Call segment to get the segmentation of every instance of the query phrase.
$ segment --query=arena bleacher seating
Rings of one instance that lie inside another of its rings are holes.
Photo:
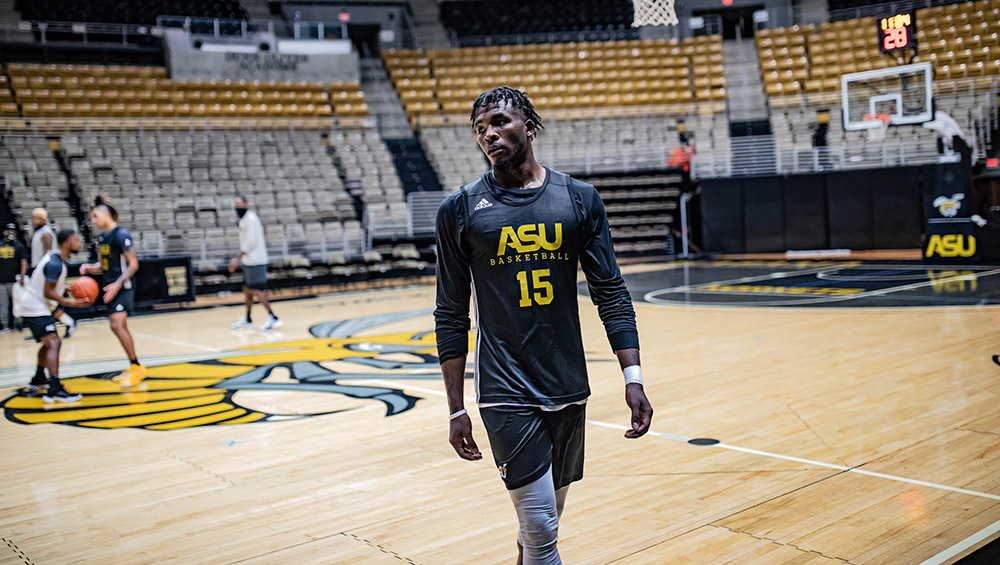
[[[767,95],[771,97],[805,94],[818,95],[838,92],[840,86],[839,77],[843,74],[881,68],[898,64],[896,60],[881,53],[872,38],[875,18],[857,18],[821,24],[762,30],[757,33],[757,44]],[[919,54],[915,62],[929,61],[935,65],[935,80],[986,79],[1000,74],[1000,0],[981,0],[917,10]],[[835,94],[820,99],[835,99]]]
[[[937,153],[937,133],[918,126],[897,125],[888,129],[884,140],[868,138],[864,131],[844,131],[841,104],[841,75],[899,65],[896,58],[881,53],[873,39],[874,17],[845,19],[817,25],[795,26],[758,31],[756,41],[779,157],[787,163],[793,160],[825,162],[827,167],[868,167],[882,165],[901,165],[921,158],[934,159]],[[919,53],[914,62],[930,61],[934,67],[936,108],[953,116],[966,131],[973,132],[978,107],[996,104],[990,93],[1000,79],[1000,0],[979,0],[916,10]],[[827,124],[826,145],[816,153],[813,149],[813,136],[819,122]]]
[[[4,116],[17,116],[16,109],[25,117],[241,117],[356,117],[369,115],[358,82],[336,82],[326,85],[316,82],[225,80],[177,80],[168,78],[164,67],[48,64],[50,65],[11,63],[0,85],[0,102]]]
[[[725,99],[725,80],[722,65],[721,36],[703,36],[681,41],[671,39],[552,44],[540,44],[432,50],[390,50],[385,55],[386,65],[410,117],[426,114],[467,112],[473,99],[482,91],[500,84],[508,84],[528,92],[538,110],[681,104],[696,102],[718,103],[721,109]]]

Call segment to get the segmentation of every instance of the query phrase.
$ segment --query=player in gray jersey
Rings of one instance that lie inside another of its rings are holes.
[[[637,439],[648,431],[653,412],[642,386],[634,308],[616,262],[605,208],[594,187],[536,163],[531,143],[543,125],[526,95],[508,87],[498,87],[480,95],[474,103],[471,117],[479,146],[492,163],[492,170],[444,200],[438,212],[436,232],[438,256],[437,270],[436,339],[450,410],[450,443],[462,459],[479,460],[482,456],[472,436],[472,424],[464,406],[464,383],[470,328],[469,306],[472,299],[477,320],[474,372],[476,398],[500,475],[509,492],[519,518],[519,561],[526,563],[561,563],[557,548],[558,522],[569,485],[583,476],[585,404],[590,393],[579,319],[576,278],[578,265],[582,267],[607,335],[625,375],[625,400],[631,412],[631,427],[624,436]]]

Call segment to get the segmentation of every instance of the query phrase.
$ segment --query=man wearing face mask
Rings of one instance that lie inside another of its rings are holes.
[[[23,287],[26,282],[28,266],[28,253],[26,248],[17,238],[16,226],[8,223],[3,233],[3,238],[0,244],[0,325],[1,331],[10,331],[14,326],[14,320],[11,316],[10,308],[14,283]]]
[[[236,196],[234,200],[235,209],[239,219],[239,233],[240,253],[229,262],[229,272],[234,272],[241,264],[244,277],[244,284],[243,288],[246,311],[245,317],[231,326],[235,330],[253,328],[251,310],[255,299],[268,311],[269,319],[259,328],[263,331],[276,329],[283,324],[274,314],[266,296],[268,256],[263,226],[257,214],[249,209],[247,201],[243,196]]]

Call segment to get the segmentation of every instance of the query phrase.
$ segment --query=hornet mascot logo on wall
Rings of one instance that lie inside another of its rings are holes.
[[[939,196],[933,201],[933,205],[938,209],[941,215],[948,218],[955,217],[961,207],[961,202],[965,196],[963,193],[956,193],[949,198],[945,196]]]
[[[419,399],[396,388],[348,383],[353,380],[375,380],[440,379],[434,332],[409,332],[360,337],[358,333],[380,326],[428,314],[429,309],[408,312],[363,317],[343,321],[322,323],[310,328],[311,339],[249,347],[211,354],[176,356],[151,363],[146,380],[135,390],[123,390],[109,378],[115,373],[99,362],[79,376],[62,379],[69,390],[85,394],[81,401],[60,405],[47,405],[38,397],[19,392],[2,402],[6,419],[23,424],[51,423],[93,428],[135,428],[162,430],[307,418],[345,411],[341,410],[306,414],[276,414],[241,405],[236,398],[238,391],[279,391],[327,393],[381,403],[386,408],[386,417],[411,410]],[[358,367],[358,372],[338,372],[320,364],[335,361],[338,367]],[[277,369],[289,376],[285,379],[268,379]]]

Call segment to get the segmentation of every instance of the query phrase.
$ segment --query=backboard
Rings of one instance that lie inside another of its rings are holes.
[[[866,115],[890,114],[892,124],[919,124],[933,119],[933,96],[932,91],[933,69],[931,63],[917,63],[842,75],[841,80],[844,129],[850,131],[866,129],[872,125],[864,119]]]

